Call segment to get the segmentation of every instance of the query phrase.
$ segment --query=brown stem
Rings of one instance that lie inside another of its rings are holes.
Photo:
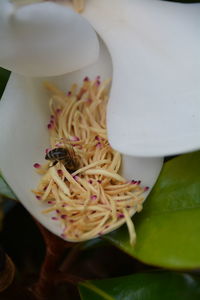
[[[55,283],[58,270],[61,260],[66,248],[71,247],[75,244],[64,241],[60,238],[51,233],[38,223],[37,224],[44,239],[46,246],[46,255],[43,263],[41,268],[38,282],[34,285],[33,291],[35,295],[38,300],[43,300],[50,299],[53,294],[54,294],[55,288]]]
[[[63,261],[59,269],[60,272],[66,272],[64,273],[68,272],[68,271],[71,267],[74,262],[77,258],[80,252],[81,247],[81,243],[75,245],[73,245],[75,246],[71,248],[67,256]]]
[[[57,275],[55,282],[56,284],[65,283],[63,282],[69,283],[76,286],[78,283],[84,281],[84,279],[80,277],[69,274],[61,273]]]

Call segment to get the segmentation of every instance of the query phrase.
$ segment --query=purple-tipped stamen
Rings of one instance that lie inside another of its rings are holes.
[[[58,108],[57,110],[56,108],[56,113],[58,114],[62,112],[62,109]]]
[[[57,171],[58,175],[62,176],[63,175],[63,171],[60,169],[58,170]]]
[[[100,137],[99,136],[95,136],[95,140],[100,141]]]
[[[72,136],[71,139],[71,141],[80,141],[80,138],[76,136]]]
[[[88,82],[89,81],[89,77],[87,75],[83,80],[84,82]]]
[[[150,188],[151,187],[147,186],[144,188],[144,191],[148,191]]]
[[[63,219],[66,219],[67,217],[67,215],[63,215],[65,214],[61,215],[62,220]]]
[[[101,83],[100,80],[97,80],[96,82],[96,86],[100,86]]]
[[[119,218],[124,218],[124,214],[122,213],[120,213],[116,216]]]
[[[99,141],[96,145],[97,148],[101,148],[102,146],[102,145]]]
[[[32,166],[35,168],[40,168],[42,166],[38,163],[36,163]]]

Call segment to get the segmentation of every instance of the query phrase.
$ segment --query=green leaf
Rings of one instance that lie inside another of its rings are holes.
[[[84,282],[79,285],[79,289],[82,300],[103,300],[101,299],[110,300],[180,300],[190,300],[188,299],[196,300],[200,299],[200,277],[196,276],[192,276],[189,274],[181,274],[169,272],[155,272],[151,273],[141,273],[123,277],[103,280],[99,280],[91,281]]]
[[[4,196],[11,199],[17,199],[13,192],[4,179],[0,173],[0,195]],[[6,70],[2,68],[0,68],[0,98],[1,98],[10,75],[10,71]]]
[[[107,241],[100,238],[96,238],[94,239],[93,239],[86,241],[82,243],[81,244],[81,250],[85,251],[83,250],[93,249],[106,246],[106,245],[110,245]]]
[[[10,71],[6,70],[2,68],[0,68],[0,99],[2,95],[8,80],[10,75]]]
[[[134,248],[130,246],[126,227],[124,227],[110,234],[105,237],[115,245],[136,258],[148,264],[175,269],[191,269],[200,267],[200,170],[200,152],[194,152],[177,157],[165,163],[157,182],[145,203],[143,211],[134,218],[137,235],[137,242]]]
[[[2,176],[0,174],[0,195],[1,195],[8,198],[15,200],[17,200],[17,197],[16,196],[6,182]]]

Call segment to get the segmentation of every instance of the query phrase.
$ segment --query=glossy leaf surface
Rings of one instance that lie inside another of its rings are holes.
[[[199,170],[200,166],[200,152],[193,152],[175,158],[165,163],[157,182],[149,196],[145,202],[143,211],[134,218],[137,235],[137,242],[135,248],[130,246],[126,226],[105,237],[118,247],[131,255],[144,262],[153,265],[176,269],[191,269],[200,267],[200,240],[199,236],[200,228],[200,174]]]
[[[182,300],[191,299],[196,300],[200,298],[200,277],[193,277],[188,274],[178,274],[170,272],[155,272],[153,273],[142,273],[116,278],[103,280],[99,280],[87,282],[82,283],[79,288],[82,300],[126,300],[161,300],[176,300],[180,299]]]

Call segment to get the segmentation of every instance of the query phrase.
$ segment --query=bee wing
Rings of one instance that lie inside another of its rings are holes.
[[[66,144],[66,148],[68,151],[69,156],[68,159],[68,167],[72,170],[74,171],[78,169],[80,165],[77,155],[72,144],[74,142],[69,139],[71,138],[66,139],[66,138],[63,139],[65,146]]]

